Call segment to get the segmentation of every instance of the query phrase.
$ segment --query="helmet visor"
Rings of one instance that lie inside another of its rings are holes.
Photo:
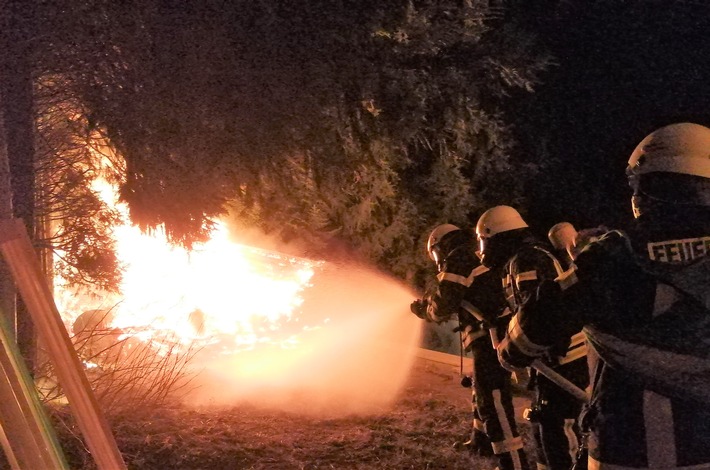
[[[440,266],[440,262],[442,261],[441,256],[440,244],[436,244],[431,247],[431,248],[429,252],[431,259],[433,260],[437,267]]]
[[[693,206],[698,207],[710,207],[710,179],[696,176],[674,173],[657,172],[640,175],[629,175],[629,183],[633,190],[632,207],[636,218],[649,210],[651,206],[660,204],[672,206],[685,207]]]
[[[486,248],[488,244],[488,241],[486,237],[479,236],[478,239],[478,249],[475,254],[479,257],[482,261],[484,257],[486,252]]]

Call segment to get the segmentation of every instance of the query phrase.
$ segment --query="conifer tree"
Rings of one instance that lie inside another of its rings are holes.
[[[315,255],[327,257],[337,243],[347,244],[358,257],[408,279],[427,265],[422,253],[422,238],[435,224],[447,221],[469,226],[474,215],[494,203],[519,201],[520,180],[528,173],[511,164],[516,151],[501,103],[531,92],[550,60],[515,24],[480,2],[394,0],[386,2],[280,0],[221,2],[215,0],[182,2],[85,0],[65,3],[54,14],[43,15],[52,34],[46,46],[52,64],[62,76],[67,90],[83,104],[87,126],[104,130],[111,145],[125,160],[125,177],[121,183],[121,196],[129,205],[133,221],[148,230],[162,223],[172,240],[187,245],[208,236],[211,221],[231,208],[237,219],[284,238],[305,241]]]

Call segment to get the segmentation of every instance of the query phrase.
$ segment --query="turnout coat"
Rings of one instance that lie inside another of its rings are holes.
[[[541,285],[536,295],[513,319],[519,330],[498,348],[499,357],[503,363],[518,367],[525,366],[562,338],[582,328],[596,360],[592,361],[592,393],[590,405],[582,420],[589,430],[589,469],[614,470],[648,468],[710,470],[710,270],[710,259],[706,256],[686,264],[668,264],[637,257],[623,232],[610,231],[588,245],[576,259],[574,267],[553,281]]]

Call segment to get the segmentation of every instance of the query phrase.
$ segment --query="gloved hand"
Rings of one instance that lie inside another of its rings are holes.
[[[427,319],[426,313],[428,304],[427,300],[421,299],[417,299],[410,304],[410,308],[411,312],[415,314],[418,317],[422,319]]]

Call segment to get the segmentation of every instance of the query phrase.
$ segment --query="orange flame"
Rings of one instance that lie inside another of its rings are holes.
[[[339,413],[370,411],[391,401],[408,374],[420,336],[421,322],[408,313],[407,307],[414,294],[396,281],[361,267],[330,266],[325,263],[245,246],[231,241],[226,225],[220,222],[209,241],[189,251],[170,245],[160,231],[149,235],[128,224],[114,228],[118,256],[125,267],[120,295],[85,296],[61,287],[57,289],[57,304],[66,322],[72,324],[81,312],[98,309],[111,310],[111,327],[121,328],[148,344],[153,337],[165,338],[167,332],[186,344],[212,345],[208,350],[212,357],[201,357],[204,368],[196,383],[204,387],[191,398],[199,403],[226,404],[245,399],[293,409],[286,395],[309,396],[309,403],[298,410],[312,412],[323,410]],[[116,193],[105,183],[96,183],[106,199]]]

